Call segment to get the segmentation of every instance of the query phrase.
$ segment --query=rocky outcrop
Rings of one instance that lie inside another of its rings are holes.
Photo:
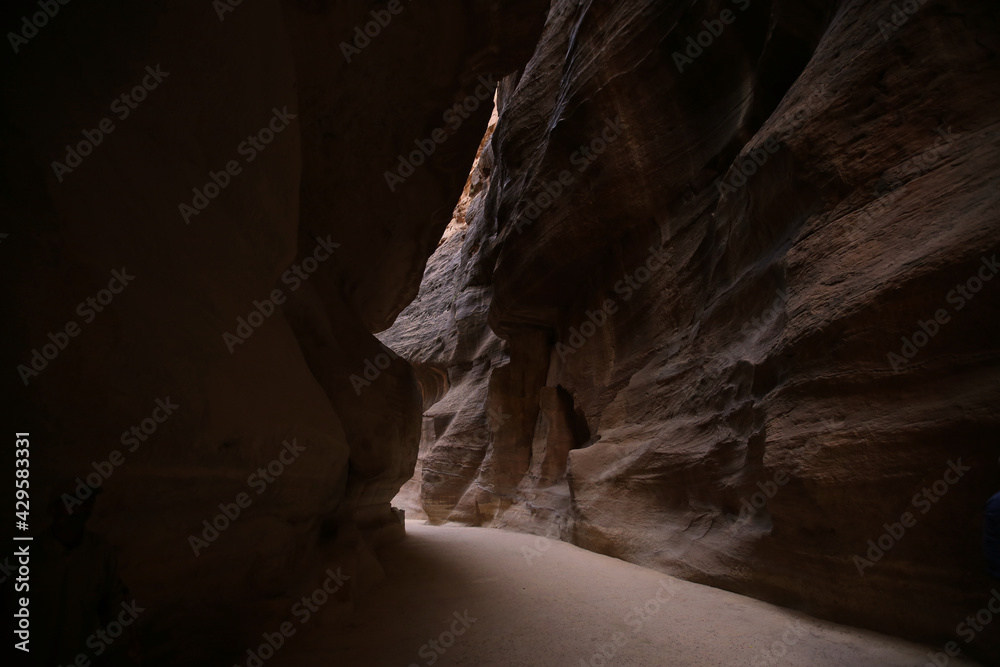
[[[995,491],[997,400],[1000,395],[998,232],[997,10],[988,2],[843,2],[583,3],[554,1],[540,44],[525,70],[502,83],[487,189],[469,205],[463,242],[451,237],[430,261],[420,299],[429,313],[450,312],[449,320],[422,329],[407,312],[381,339],[415,365],[424,391],[421,498],[427,517],[547,533],[593,550],[833,619],[932,642],[959,641],[963,651],[991,655],[1000,649],[996,628],[957,638],[957,622],[983,608],[991,593],[979,546],[981,504]],[[480,440],[467,439],[492,413],[505,417]]]
[[[490,143],[497,119],[495,112],[453,217],[433,255],[429,258],[419,295],[398,317],[392,328],[377,337],[390,348],[401,352],[413,367],[422,391],[424,411],[418,458],[414,475],[403,487],[392,503],[404,509],[408,518],[428,518],[441,522],[454,514],[458,505],[465,521],[475,524],[479,522],[475,493],[467,493],[469,484],[482,464],[493,434],[507,417],[487,406],[487,387],[492,368],[505,362],[506,346],[486,325],[492,291],[489,286],[476,284],[477,234],[469,234],[468,216],[480,217],[493,159]],[[426,460],[431,464],[425,475],[423,468]]]
[[[387,326],[416,294],[425,263],[447,224],[490,117],[496,80],[525,65],[544,21],[546,3],[529,0],[486,2],[289,2],[281,3],[58,3],[58,14],[30,26],[37,2],[8,3],[6,25],[25,34],[4,57],[4,223],[2,243],[8,364],[10,432],[30,431],[32,439],[32,500],[42,509],[100,468],[103,494],[88,528],[121,550],[121,577],[147,610],[141,620],[147,656],[158,663],[209,664],[239,655],[266,630],[291,619],[293,604],[325,581],[330,567],[350,575],[325,610],[342,609],[380,574],[372,549],[403,532],[388,503],[411,473],[419,436],[420,397],[410,366],[387,355],[371,333]],[[40,510],[31,526],[42,538],[51,518]],[[177,406],[168,415],[157,401]]]

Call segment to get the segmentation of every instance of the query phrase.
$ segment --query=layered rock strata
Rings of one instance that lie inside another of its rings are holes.
[[[997,406],[1000,389],[998,246],[998,14],[992,3],[809,2],[595,3],[554,1],[540,44],[524,72],[502,83],[487,189],[468,206],[463,242],[451,238],[430,261],[421,297],[439,317],[406,312],[381,339],[414,364],[425,393],[421,502],[429,518],[547,533],[583,547],[844,622],[991,655],[1000,647],[995,627],[957,637],[963,619],[984,607],[991,591],[979,545],[982,503],[995,491]]]

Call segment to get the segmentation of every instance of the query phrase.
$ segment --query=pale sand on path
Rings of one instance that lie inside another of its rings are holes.
[[[754,599],[680,579],[547,538],[487,528],[435,527],[407,520],[407,538],[379,552],[388,579],[362,602],[344,632],[312,629],[293,638],[266,663],[267,667],[400,667],[423,666],[509,667],[609,665],[646,666],[858,666],[921,667],[929,663],[927,653],[943,649],[824,621]],[[948,665],[966,667],[979,664],[952,658]]]

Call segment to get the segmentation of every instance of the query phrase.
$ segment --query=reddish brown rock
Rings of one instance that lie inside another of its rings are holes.
[[[502,355],[472,384],[465,369],[476,356],[437,357],[435,373],[466,377],[424,413],[446,422],[422,457],[422,500],[430,518],[555,533],[584,547],[829,618],[933,642],[960,641],[965,652],[991,655],[1000,647],[996,628],[988,628],[966,647],[955,624],[984,606],[991,588],[979,547],[981,506],[995,490],[1000,282],[984,281],[998,248],[997,10],[987,2],[926,3],[910,16],[890,2],[728,3],[690,7],[676,3],[630,2],[609,5],[554,2],[542,40],[523,74],[501,85],[500,118],[491,144],[495,159],[482,205],[470,207],[466,245],[446,247],[428,267],[425,302],[460,303],[490,295],[489,325],[504,341]],[[484,446],[461,437],[492,408],[511,416]],[[688,62],[679,56],[727,8],[732,17]],[[432,330],[436,338],[489,336],[464,322]],[[415,338],[395,348],[419,367],[430,340]],[[912,520],[898,540],[885,534],[907,511]]]

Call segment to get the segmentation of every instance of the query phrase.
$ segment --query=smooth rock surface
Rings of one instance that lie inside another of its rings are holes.
[[[33,530],[44,531],[50,520],[45,507],[63,491],[61,481],[85,477],[122,447],[121,434],[148,417],[160,398],[180,406],[103,482],[104,492],[88,527],[120,550],[121,577],[147,611],[141,619],[147,656],[158,664],[209,664],[226,659],[324,574],[320,564],[334,555],[354,577],[337,604],[346,607],[381,576],[372,548],[404,534],[388,503],[412,473],[420,434],[421,394],[407,363],[389,357],[372,333],[388,326],[416,294],[425,263],[450,219],[489,120],[496,80],[524,66],[538,39],[548,2],[534,0],[409,2],[358,54],[343,53],[378,8],[366,1],[130,2],[55,3],[59,12],[20,49],[3,54],[2,262],[6,414],[10,431],[32,431]],[[80,327],[70,344],[25,383],[16,370],[71,320]],[[124,268],[136,278],[94,317],[85,321],[76,306],[106,286],[112,271]],[[292,438],[305,450],[258,494],[247,479],[270,464]],[[434,135],[433,152],[399,184],[385,176]],[[254,503],[221,531],[205,526],[243,491]],[[39,3],[5,2],[3,25],[15,28]],[[154,75],[161,79],[131,109],[115,99]],[[114,129],[75,159],[66,158],[104,119]],[[68,173],[52,163],[70,162]]]

